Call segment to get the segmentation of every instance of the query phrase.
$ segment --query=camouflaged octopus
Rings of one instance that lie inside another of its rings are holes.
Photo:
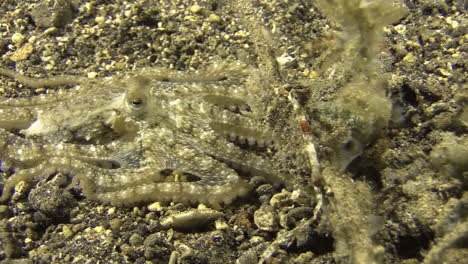
[[[246,176],[274,174],[273,165],[265,156],[274,149],[274,136],[262,131],[257,113],[266,111],[257,98],[264,85],[256,69],[237,63],[222,63],[213,65],[202,71],[186,72],[156,68],[146,68],[104,79],[92,79],[68,76],[60,76],[47,79],[35,79],[26,77],[10,70],[0,68],[0,74],[13,78],[27,86],[36,87],[69,85],[75,88],[28,98],[0,98],[0,158],[3,170],[14,173],[6,180],[0,200],[7,201],[17,183],[37,181],[55,173],[70,175],[74,184],[79,183],[84,193],[88,198],[117,205],[125,205],[146,201],[170,201],[188,203],[205,203],[215,205],[232,202],[235,198],[247,194],[250,188]]]

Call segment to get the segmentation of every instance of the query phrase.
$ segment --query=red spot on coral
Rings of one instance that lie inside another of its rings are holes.
[[[300,120],[299,123],[301,129],[304,134],[309,134],[311,130],[310,127],[310,126],[307,120]]]
[[[282,89],[278,91],[278,94],[281,95],[287,95],[289,92],[286,90]]]

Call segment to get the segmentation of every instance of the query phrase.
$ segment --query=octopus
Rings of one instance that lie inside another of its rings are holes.
[[[188,72],[157,68],[145,68],[103,79],[68,76],[59,76],[43,79],[30,78],[11,70],[0,68],[0,74],[12,78],[29,87],[51,87],[70,86],[70,89],[60,89],[56,92],[25,98],[0,98],[0,151],[1,169],[12,174],[5,182],[0,202],[8,201],[18,182],[33,183],[57,173],[65,174],[71,178],[71,186],[79,185],[84,195],[91,199],[114,205],[129,205],[141,202],[167,201],[216,205],[230,203],[238,197],[248,194],[251,188],[249,177],[256,176],[274,177],[277,173],[269,156],[275,151],[278,139],[265,128],[260,117],[266,107],[259,98],[268,83],[260,78],[259,70],[237,62],[225,63],[216,63],[203,70]]]

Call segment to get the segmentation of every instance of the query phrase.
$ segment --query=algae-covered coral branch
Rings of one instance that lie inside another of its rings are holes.
[[[332,102],[309,102],[307,112],[312,120],[316,121],[320,128],[320,133],[316,134],[318,141],[330,149],[329,153],[322,149],[321,162],[325,169],[321,172],[325,183],[334,195],[328,198],[328,216],[335,242],[337,253],[342,256],[338,260],[349,257],[352,263],[379,263],[384,251],[382,247],[372,241],[370,230],[375,229],[374,223],[368,220],[374,213],[371,188],[364,182],[356,182],[350,179],[351,175],[345,172],[348,165],[365,150],[366,146],[374,141],[384,130],[391,116],[391,102],[385,95],[385,78],[379,71],[377,56],[378,46],[381,40],[384,26],[401,18],[404,12],[401,8],[388,1],[334,0],[318,0],[317,4],[320,11],[333,21],[339,24],[343,30],[339,37],[340,41],[334,55],[327,58],[326,65],[328,69],[323,68],[316,84],[333,86],[335,74],[342,75],[337,77],[348,80],[338,86]]]
[[[342,53],[340,57],[347,59],[352,58],[353,66],[359,68],[365,66],[376,57],[379,42],[382,38],[382,28],[401,19],[407,11],[402,7],[398,1],[374,0],[317,0],[316,3],[322,13],[326,15],[329,19],[339,24],[343,30],[340,37],[341,41],[340,49]]]
[[[320,68],[321,75],[312,85],[314,89],[318,89],[314,86],[320,85],[322,90],[329,89],[337,90],[332,103],[328,102],[323,103],[311,102],[308,106],[310,115],[320,120],[322,127],[334,127],[335,131],[321,136],[325,145],[332,146],[333,163],[342,170],[355,158],[359,155],[366,146],[374,141],[379,134],[381,134],[391,116],[392,104],[385,94],[386,79],[380,70],[380,65],[377,59],[377,52],[381,43],[383,32],[383,27],[402,18],[405,12],[397,2],[379,1],[366,1],[354,0],[350,1],[338,0],[321,0],[315,1],[320,11],[342,28],[342,32],[338,34],[339,42],[336,47],[330,47],[334,52],[329,56],[324,56],[325,64]]]

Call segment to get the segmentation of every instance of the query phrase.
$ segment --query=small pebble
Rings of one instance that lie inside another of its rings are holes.
[[[29,43],[26,43],[14,53],[11,55],[10,59],[15,62],[23,61],[24,60],[28,58],[30,54],[32,54],[34,50],[34,48],[33,44]]]
[[[129,243],[133,246],[135,246],[135,247],[143,245],[143,241],[144,241],[143,237],[141,235],[134,233],[136,234],[132,234],[129,239]]]
[[[123,221],[120,219],[116,218],[111,220],[109,221],[111,222],[109,222],[111,230],[114,231],[114,232],[119,230],[123,224]]]
[[[162,206],[161,206],[160,202],[155,202],[153,203],[148,206],[148,210],[152,212],[160,212],[162,210]]]
[[[108,215],[111,215],[115,213],[116,209],[117,208],[113,207],[108,210]]]
[[[65,238],[69,238],[73,237],[74,233],[73,232],[68,225],[64,225],[62,228],[62,232],[65,237]]]
[[[25,38],[25,36],[20,33],[14,33],[11,38],[12,42],[16,44],[18,46],[19,46],[24,42]]]
[[[168,217],[163,218],[160,222],[163,228],[172,228],[182,230],[190,230],[202,227],[207,225],[216,220],[224,215],[223,213],[207,208],[208,209],[194,209],[179,213],[176,213]]]
[[[201,6],[197,5],[192,5],[194,6],[191,6],[189,10],[193,13],[197,14],[201,12],[203,8]]]
[[[121,250],[124,255],[132,257],[135,256],[136,252],[135,251],[130,245],[126,244],[122,244],[120,247]]]
[[[45,90],[45,88],[38,88],[34,90],[36,91],[34,92],[39,93],[43,93]]]
[[[225,230],[229,229],[229,225],[224,221],[220,220],[216,220],[218,221],[215,221],[215,228],[218,230]]]
[[[11,211],[8,206],[4,205],[0,205],[0,219],[2,219],[10,217],[11,213]]]
[[[273,207],[269,206],[262,206],[261,208],[255,211],[254,216],[254,222],[257,226],[259,229],[267,231],[277,231],[279,228],[279,219],[277,214],[273,209]]]
[[[96,78],[97,77],[97,73],[95,72],[89,72],[87,75],[88,78]]]
[[[217,23],[221,22],[221,18],[217,15],[215,14],[211,14],[208,18],[208,22],[213,23]]]

